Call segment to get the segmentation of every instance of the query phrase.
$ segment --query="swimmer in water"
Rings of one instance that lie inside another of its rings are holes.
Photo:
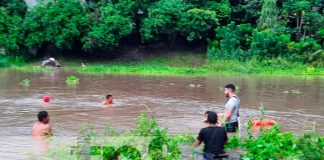
[[[38,122],[35,122],[32,129],[32,136],[35,137],[40,137],[51,136],[53,135],[51,125],[49,123],[49,114],[45,111],[40,111],[38,114]]]
[[[102,101],[102,105],[109,105],[113,104],[113,96],[109,94],[109,95],[106,96],[106,99],[103,103]]]

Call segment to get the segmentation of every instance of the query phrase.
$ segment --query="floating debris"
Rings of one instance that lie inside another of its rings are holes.
[[[296,94],[298,94],[303,93],[301,91],[297,90],[291,90],[291,93]]]
[[[190,84],[189,86],[192,88],[199,88],[203,85],[199,84]]]

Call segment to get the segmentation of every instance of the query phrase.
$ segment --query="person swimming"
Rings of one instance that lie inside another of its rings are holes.
[[[102,105],[109,105],[113,104],[113,96],[109,94],[106,96],[106,99],[103,103],[102,101]]]
[[[51,136],[53,135],[52,130],[52,128],[48,121],[50,121],[48,112],[44,111],[40,111],[38,114],[38,122],[35,122],[32,128],[32,136],[35,137],[40,137]]]

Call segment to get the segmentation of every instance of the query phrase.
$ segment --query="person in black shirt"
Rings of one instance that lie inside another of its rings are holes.
[[[208,112],[207,115],[207,119],[208,127],[204,128],[201,129],[197,138],[197,139],[194,144],[194,147],[199,147],[202,142],[204,143],[204,158],[207,160],[212,160],[216,158],[227,157],[227,156],[224,151],[224,145],[228,143],[228,139],[226,131],[224,127],[221,127],[216,125],[217,121],[217,114],[214,112]]]

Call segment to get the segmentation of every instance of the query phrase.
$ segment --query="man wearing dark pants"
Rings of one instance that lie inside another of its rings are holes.
[[[236,131],[238,128],[238,121],[240,104],[240,100],[235,94],[235,85],[231,84],[227,84],[224,89],[224,93],[226,94],[227,101],[225,105],[225,123],[226,121],[225,127],[227,132],[236,132]]]
[[[205,159],[206,160],[213,160],[216,158],[220,158],[227,157],[227,156],[224,151],[224,145],[228,143],[228,139],[227,134],[224,127],[221,127],[216,125],[217,121],[217,114],[214,112],[212,112],[211,111],[207,113],[207,119],[208,127],[204,128],[201,129],[197,138],[197,139],[194,144],[194,147],[199,147],[202,142],[204,143],[204,151],[203,155]]]

